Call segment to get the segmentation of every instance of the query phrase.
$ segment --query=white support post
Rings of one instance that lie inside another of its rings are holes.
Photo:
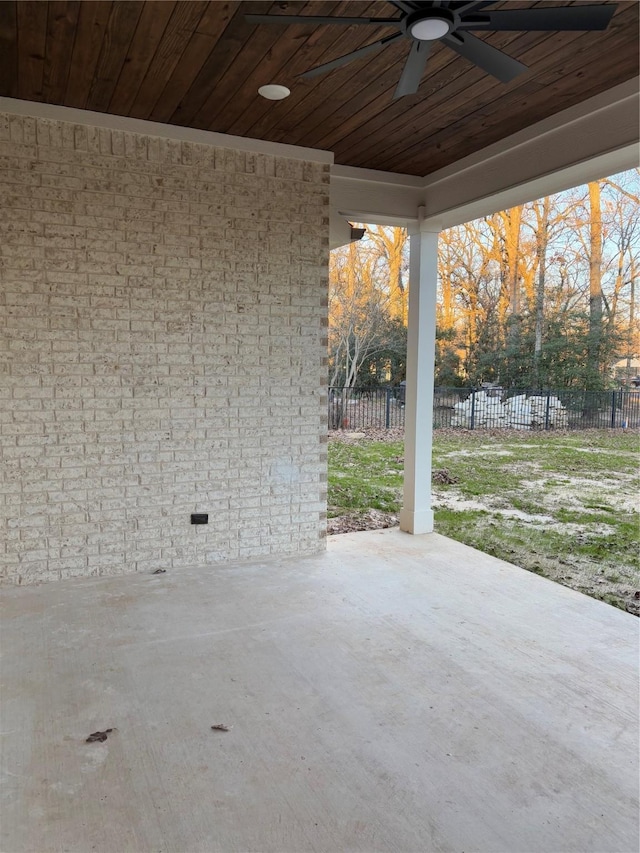
[[[410,278],[408,324],[407,367],[405,407],[404,500],[400,515],[400,526],[403,531],[414,534],[433,533],[433,512],[431,504],[432,435],[437,286],[438,231],[420,222],[410,234]]]

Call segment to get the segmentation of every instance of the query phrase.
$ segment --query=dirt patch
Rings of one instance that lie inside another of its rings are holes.
[[[526,494],[536,495],[550,509],[561,507],[569,509],[578,509],[583,512],[598,512],[598,505],[605,505],[619,509],[624,512],[640,513],[640,493],[637,488],[635,475],[618,472],[615,477],[602,477],[597,480],[581,477],[565,476],[557,477],[543,477],[533,480],[522,480],[520,484]],[[585,506],[585,502],[592,503],[593,507]]]
[[[565,506],[583,507],[584,511],[589,511],[589,507],[584,507],[585,499],[596,503],[607,503],[626,512],[640,512],[640,495],[635,487],[633,476],[619,473],[616,478],[601,478],[597,482],[586,478],[572,477],[566,478],[569,482],[553,486],[546,501],[550,504]],[[576,495],[580,496],[580,501],[576,499]]]
[[[499,515],[505,518],[515,519],[538,525],[557,524],[551,516],[538,514],[529,514],[514,508],[503,508],[492,505],[488,502],[464,498],[460,495],[449,491],[444,495],[439,495],[434,487],[433,502],[433,508],[442,507],[457,511],[484,511]]]

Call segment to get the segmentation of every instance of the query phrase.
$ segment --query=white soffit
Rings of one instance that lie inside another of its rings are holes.
[[[329,151],[230,135],[131,118],[36,102],[0,97],[0,111],[11,114],[66,122],[187,142],[293,159],[330,164],[334,163],[334,154]]]

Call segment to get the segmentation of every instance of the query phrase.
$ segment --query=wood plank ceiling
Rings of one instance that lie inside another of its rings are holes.
[[[507,85],[498,82],[439,43],[434,47],[418,94],[391,100],[410,46],[406,38],[340,69],[312,79],[299,79],[300,73],[395,31],[387,27],[251,25],[244,20],[244,13],[332,15],[398,17],[399,11],[385,2],[193,2],[189,0],[118,0],[35,2],[1,0],[0,5],[0,95],[334,151],[337,163],[422,176],[638,74],[638,1],[617,0],[617,11],[605,33],[480,33],[480,37],[528,65],[530,70]],[[279,102],[266,101],[256,93],[259,85],[278,82],[291,88],[291,97]],[[526,8],[554,4],[514,0],[493,4],[492,8]],[[588,0],[560,5],[585,5]]]

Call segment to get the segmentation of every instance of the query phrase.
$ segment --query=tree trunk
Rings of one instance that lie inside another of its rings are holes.
[[[638,331],[635,319],[635,264],[632,262],[630,273],[630,289],[629,312],[629,324],[628,341],[626,378],[628,383],[630,383],[632,370],[631,360],[640,353],[637,345],[638,341]]]
[[[600,383],[602,363],[603,327],[602,265],[602,223],[600,189],[600,185],[597,181],[589,184],[590,218],[590,230],[589,234],[590,246],[589,269],[589,326],[587,356],[587,388],[596,389]]]
[[[520,277],[519,273],[520,251],[520,236],[523,206],[521,205],[502,213],[504,228],[504,258],[506,282],[509,289],[509,300],[510,312],[512,316],[517,316],[521,313],[520,296]]]
[[[407,322],[407,295],[403,280],[402,270],[403,266],[403,255],[407,240],[406,230],[400,227],[377,226],[369,229],[369,238],[377,247],[380,254],[386,257],[389,274],[389,313],[392,318],[400,320],[404,326]]]
[[[542,208],[536,207],[538,223],[536,246],[538,271],[535,295],[535,331],[534,354],[534,377],[536,385],[541,387],[541,371],[540,364],[542,351],[544,318],[544,305],[546,270],[546,260],[548,241],[550,200],[547,196],[542,203]]]

